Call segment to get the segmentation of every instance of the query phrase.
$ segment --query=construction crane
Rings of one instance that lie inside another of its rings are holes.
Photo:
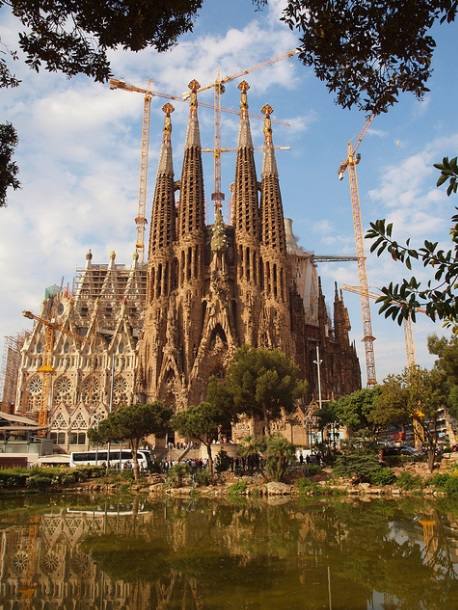
[[[413,335],[412,321],[410,317],[405,319],[403,324],[404,328],[404,336],[406,353],[407,367],[412,368],[416,366],[415,345]],[[365,290],[359,286],[353,286],[345,284],[341,286],[343,290],[357,294],[361,296],[363,294],[369,299],[376,300],[382,295],[378,293],[375,293],[369,290]],[[417,307],[416,311],[422,313],[426,313],[426,310]]]
[[[363,327],[363,339],[365,350],[367,385],[372,386],[376,384],[376,376],[374,350],[373,344],[375,339],[373,335],[368,290],[368,285],[361,210],[356,167],[361,158],[357,151],[375,118],[373,114],[368,117],[354,142],[350,141],[347,146],[347,158],[339,165],[338,174],[339,180],[343,179],[346,170],[348,170],[350,193],[357,261],[359,284],[362,290],[360,294],[360,302]]]
[[[79,345],[82,341],[82,337],[68,330],[65,330],[61,324],[56,323],[53,319],[49,320],[27,310],[22,312],[23,316],[29,319],[42,323],[45,327],[45,336],[44,357],[41,365],[36,371],[43,374],[42,399],[38,415],[39,435],[45,434],[48,418],[48,412],[51,408],[51,388],[52,376],[55,371],[52,363],[56,331],[60,331],[76,340]]]
[[[349,256],[345,255],[341,256],[337,255],[318,255],[312,254],[312,262],[342,262],[356,261],[359,259],[355,256]]]
[[[182,102],[187,101],[182,97],[170,94],[151,89],[151,87],[145,88],[134,85],[118,79],[110,79],[109,83],[110,89],[119,89],[144,95],[144,104],[142,130],[140,162],[140,172],[138,206],[137,213],[135,218],[136,228],[136,250],[140,265],[144,262],[145,225],[147,224],[146,213],[147,185],[150,130],[151,110],[151,103],[152,97],[157,97]],[[233,109],[221,108],[221,105],[218,110],[219,116],[221,112],[239,115],[239,111]],[[214,109],[213,105],[205,103],[200,103],[200,105],[207,108]]]
[[[271,58],[257,63],[248,68],[243,69],[235,73],[222,77],[219,69],[215,81],[199,88],[198,92],[199,94],[210,89],[214,89],[214,140],[213,153],[214,161],[214,189],[212,195],[212,199],[216,209],[221,207],[225,197],[221,189],[221,154],[223,150],[221,146],[221,96],[225,90],[225,84],[255,71],[284,60],[291,58],[300,52],[296,49],[292,49],[275,56]],[[187,92],[183,94],[183,99],[188,99],[190,94]]]

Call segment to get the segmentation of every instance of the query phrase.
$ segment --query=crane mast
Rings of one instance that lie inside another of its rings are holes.
[[[151,93],[147,92],[144,96],[144,106],[142,132],[141,146],[140,165],[139,196],[137,217],[135,217],[136,229],[136,251],[138,256],[138,260],[141,265],[144,261],[144,249],[146,217],[147,184],[148,170],[149,143],[150,133],[151,102],[152,98]]]
[[[224,198],[224,194],[221,190],[221,106],[221,96],[225,90],[224,86],[221,82],[221,79],[219,71],[214,86],[214,105],[215,109],[214,134],[214,146],[213,150],[214,168],[214,191],[212,194],[212,199],[214,203],[215,212],[217,208],[221,209]]]
[[[42,373],[43,377],[42,384],[42,399],[38,415],[38,424],[40,428],[39,435],[44,436],[48,421],[48,414],[52,407],[52,376],[55,371],[53,364],[53,357],[55,338],[55,332],[58,330],[74,339],[79,343],[83,340],[79,335],[63,329],[61,325],[53,321],[34,314],[27,310],[22,312],[23,316],[29,319],[42,323],[45,327],[45,340],[43,361],[37,372]]]
[[[407,368],[412,368],[416,366],[415,342],[414,342],[412,322],[411,317],[404,319],[403,323],[404,329],[404,337],[406,354]],[[365,289],[360,286],[352,286],[343,284],[342,289],[359,295],[364,296],[368,299],[376,300],[382,295]],[[427,313],[423,308],[417,308],[416,311],[422,313]]]
[[[351,203],[354,234],[359,284],[361,288],[360,299],[360,304],[363,327],[363,338],[365,353],[367,385],[372,386],[376,384],[376,374],[374,348],[375,337],[373,336],[370,305],[368,293],[368,284],[362,220],[356,165],[360,162],[360,155],[356,152],[371,124],[374,118],[372,114],[367,120],[355,140],[355,144],[349,142],[347,148],[347,158],[340,165],[338,174],[341,181],[346,170],[348,170],[350,197]]]
[[[222,78],[219,69],[215,81],[199,88],[198,94],[213,88],[214,92],[214,145],[213,149],[214,165],[214,191],[212,194],[212,199],[214,203],[215,209],[221,208],[225,197],[221,189],[221,154],[223,150],[221,147],[221,96],[225,90],[224,84],[255,71],[292,57],[298,53],[298,49],[291,49],[276,56],[258,63],[250,67],[229,75]],[[181,96],[185,100],[189,98],[189,91]]]
[[[359,283],[364,292],[368,290],[368,284],[364,243],[363,231],[356,166],[358,159],[355,155],[352,144],[348,144],[348,171],[352,212],[356,250],[358,274]],[[366,294],[362,293],[360,297],[360,303],[363,326],[363,340],[365,348],[367,381],[367,385],[371,386],[376,384],[376,377],[374,348],[373,344],[375,339],[373,335],[369,298]]]

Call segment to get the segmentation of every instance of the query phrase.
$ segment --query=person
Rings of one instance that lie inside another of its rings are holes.
[[[299,459],[300,465],[303,465],[304,461],[304,457],[302,451],[301,451],[299,455]]]
[[[310,464],[310,457],[307,453],[306,458],[306,463],[307,465]]]

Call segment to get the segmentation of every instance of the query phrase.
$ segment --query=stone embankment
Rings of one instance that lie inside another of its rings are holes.
[[[264,498],[277,497],[322,496],[336,496],[397,497],[414,494],[420,494],[426,496],[443,496],[443,491],[427,486],[413,490],[407,490],[395,485],[378,486],[367,483],[353,484],[349,479],[341,479],[314,482],[306,479],[306,485],[297,480],[291,484],[276,482],[266,482],[258,477],[243,477],[207,486],[199,486],[193,485],[186,481],[179,487],[173,487],[169,485],[164,477],[160,475],[152,475],[136,483],[132,483],[127,490],[124,486],[123,491],[156,497],[162,496],[185,497],[195,494],[205,497],[216,497],[235,496]],[[118,483],[104,483],[92,481],[73,489],[76,491],[85,491],[115,494],[120,491]]]

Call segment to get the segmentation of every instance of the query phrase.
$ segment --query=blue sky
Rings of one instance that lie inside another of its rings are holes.
[[[0,302],[0,338],[29,326],[19,313],[25,308],[38,311],[46,285],[71,282],[76,267],[83,265],[86,249],[92,248],[95,262],[107,262],[110,250],[116,250],[118,262],[129,263],[134,248],[141,119],[143,103],[142,96],[116,91],[81,76],[73,79],[43,72],[37,75],[18,62],[14,66],[23,83],[17,90],[1,91],[0,118],[15,123],[20,139],[17,155],[23,188],[9,196],[9,207],[0,211],[0,269],[3,293]],[[285,213],[294,220],[294,230],[304,247],[319,254],[353,254],[354,247],[348,184],[337,180],[337,167],[345,155],[346,141],[356,135],[365,120],[361,112],[342,110],[311,70],[294,58],[248,75],[249,99],[255,144],[262,141],[261,122],[255,119],[264,103],[272,104],[275,118],[288,121],[291,125],[273,124],[275,144],[292,146],[290,151],[277,153]],[[376,218],[386,217],[394,221],[397,238],[447,240],[452,201],[435,188],[436,173],[431,165],[446,155],[455,156],[458,149],[456,54],[456,25],[437,27],[434,73],[429,85],[431,92],[420,102],[406,94],[388,114],[377,118],[362,145],[359,178],[364,226]],[[283,0],[272,0],[264,11],[255,11],[248,0],[206,0],[193,33],[182,38],[172,51],[160,55],[150,50],[135,54],[119,50],[111,54],[114,75],[143,86],[150,78],[157,90],[181,94],[193,77],[203,84],[213,80],[218,66],[224,74],[242,69],[296,46],[298,38],[279,21]],[[372,307],[378,379],[406,366],[402,333],[396,325],[378,316],[376,306]],[[354,263],[319,265],[324,287],[331,304],[334,281],[358,284]],[[368,258],[369,283],[373,288],[402,277],[403,269],[386,259]],[[148,202],[151,202],[161,129],[163,100],[155,98],[153,104]],[[187,108],[177,103],[173,119],[174,172],[179,176]],[[424,319],[414,326],[418,363],[429,367],[432,361],[426,350],[426,337],[443,329]],[[346,299],[363,368],[364,364],[358,297],[348,294]],[[14,49],[19,25],[4,6],[0,13],[2,40]],[[223,116],[223,146],[236,146],[237,116]],[[200,114],[203,146],[212,146],[212,113],[202,108]],[[223,162],[223,187],[227,200],[235,169],[233,155],[227,153]],[[207,221],[211,222],[212,159],[205,156]],[[238,107],[239,93],[236,82],[228,86],[222,104],[230,108]],[[257,169],[260,176],[261,152],[257,156]],[[211,91],[201,98],[211,103]]]

